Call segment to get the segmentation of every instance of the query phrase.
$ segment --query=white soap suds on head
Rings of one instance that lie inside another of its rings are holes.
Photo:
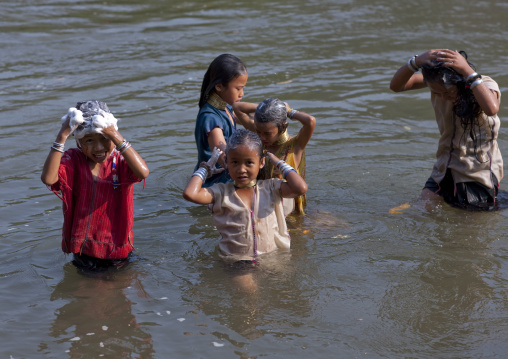
[[[98,133],[102,133],[102,129],[112,125],[118,130],[117,122],[119,122],[110,111],[106,103],[100,101],[92,100],[78,103],[75,108],[69,108],[68,113],[62,117],[62,122],[66,121],[68,117],[70,118],[69,125],[71,129],[71,134],[75,136],[76,139],[80,139],[89,134]]]

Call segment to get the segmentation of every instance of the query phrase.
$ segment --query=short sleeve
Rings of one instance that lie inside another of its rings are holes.
[[[282,200],[281,193],[280,191],[282,183],[286,182],[285,181],[285,180],[277,178],[274,178],[267,180],[270,181],[271,191],[275,199],[278,201]]]
[[[499,87],[499,85],[491,78],[487,76],[482,76],[482,79],[484,83],[489,89],[494,91],[498,93],[498,97],[500,101],[501,98],[501,93]]]
[[[208,205],[209,210],[214,214],[218,214],[221,213],[222,209],[222,199],[224,198],[225,188],[225,184],[223,183],[217,183],[207,188],[212,192],[213,196],[213,202]]]
[[[215,114],[207,112],[209,113],[203,113],[202,124],[202,130],[205,135],[208,136],[210,132],[216,128],[220,128],[223,132],[224,130],[224,120],[220,117]]]
[[[122,183],[130,184],[137,183],[141,182],[142,180],[136,177],[131,169],[128,165],[125,159],[122,155],[118,153],[118,157],[119,165],[118,167],[119,171],[119,182]]]
[[[49,187],[54,192],[61,191],[65,187],[69,187],[73,182],[73,178],[75,170],[74,164],[77,159],[73,159],[74,150],[71,149],[64,152],[61,159],[58,171],[58,181]]]

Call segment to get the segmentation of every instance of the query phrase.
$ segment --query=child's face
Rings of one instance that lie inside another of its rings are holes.
[[[270,146],[277,141],[280,136],[279,130],[277,126],[272,122],[261,123],[255,121],[254,126],[255,124],[256,131],[262,142],[264,146]]]
[[[216,86],[216,91],[219,96],[227,103],[232,106],[236,102],[240,102],[244,95],[244,88],[246,85],[248,78],[248,74],[246,73],[243,75],[237,76],[228,83],[226,87],[220,84]]]
[[[87,157],[91,161],[95,163],[103,163],[109,156],[113,150],[115,146],[113,142],[102,135],[102,134],[95,133],[93,134],[89,134],[80,139],[79,142],[81,150]]]
[[[233,149],[229,149],[226,160],[228,170],[231,177],[238,185],[246,185],[253,180],[256,179],[260,170],[264,165],[264,158],[261,158],[256,150],[244,145],[240,145]]]

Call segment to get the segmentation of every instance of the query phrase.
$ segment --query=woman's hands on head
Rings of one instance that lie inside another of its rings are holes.
[[[446,66],[451,68],[461,75],[466,77],[475,71],[470,67],[470,66],[465,58],[457,51],[446,49],[431,49],[417,56],[415,60],[417,66],[421,67],[426,64],[430,64],[434,60],[442,63]]]

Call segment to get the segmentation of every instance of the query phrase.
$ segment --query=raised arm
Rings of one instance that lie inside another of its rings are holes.
[[[258,105],[259,104],[253,103],[241,102],[237,102],[233,104],[234,114],[242,126],[247,129],[254,132],[256,131],[254,123],[254,114]]]
[[[183,198],[188,201],[199,204],[210,204],[213,200],[213,196],[211,192],[208,188],[202,188],[203,181],[199,176],[194,174],[189,181],[186,187],[183,192]]]
[[[227,144],[227,142],[224,136],[223,130],[221,128],[215,127],[208,135],[208,144],[210,149],[212,149],[217,148],[221,150],[221,155],[217,161],[222,168],[226,168],[227,166],[226,164],[224,152],[226,148]]]
[[[489,89],[480,79],[475,87],[471,86],[473,94],[475,97],[478,103],[487,116],[493,116],[497,114],[499,110],[500,101],[499,100],[499,95],[496,91]],[[459,74],[466,78],[475,72],[470,66],[465,58],[457,51],[443,49],[438,51],[438,56],[437,60],[441,62],[448,67],[452,68]]]
[[[266,152],[270,160],[279,170],[283,175],[286,181],[287,182],[282,183],[280,189],[282,197],[287,198],[293,198],[297,197],[306,193],[308,187],[306,183],[302,177],[292,168],[284,162],[270,152]]]
[[[297,163],[299,163],[301,159],[302,154],[306,146],[310,140],[314,131],[316,124],[316,119],[312,116],[304,112],[296,111],[291,109],[287,103],[286,104],[288,111],[288,117],[292,120],[298,121],[303,125],[296,137],[294,150],[295,156],[298,160]]]
[[[139,179],[145,179],[149,174],[149,170],[145,162],[140,155],[136,152],[132,146],[129,146],[122,154],[126,161],[129,167],[133,172],[135,176]],[[117,131],[113,125],[107,127],[102,129],[102,133],[110,139],[117,147],[123,143],[124,139],[122,135]]]
[[[414,62],[410,63],[410,61],[400,67],[393,77],[390,83],[390,89],[395,92],[399,92],[427,87],[422,75],[414,70],[421,68],[424,64],[428,64],[439,57],[438,53],[443,50],[437,49],[432,49],[422,53],[414,58]],[[415,65],[416,69],[412,70]]]
[[[57,135],[55,142],[52,147],[46,159],[41,176],[42,182],[47,185],[52,185],[58,181],[58,172],[63,152],[63,148],[66,141],[72,129],[69,127],[70,117],[67,115],[67,119],[63,122],[60,130]]]
[[[216,147],[212,150],[212,155],[209,160],[209,161],[201,163],[199,168],[195,171],[183,192],[183,197],[188,201],[199,204],[209,204],[213,202],[213,193],[207,188],[201,187],[207,178],[216,173],[223,171],[223,168],[217,169],[215,166],[220,156],[223,154],[221,150]]]

